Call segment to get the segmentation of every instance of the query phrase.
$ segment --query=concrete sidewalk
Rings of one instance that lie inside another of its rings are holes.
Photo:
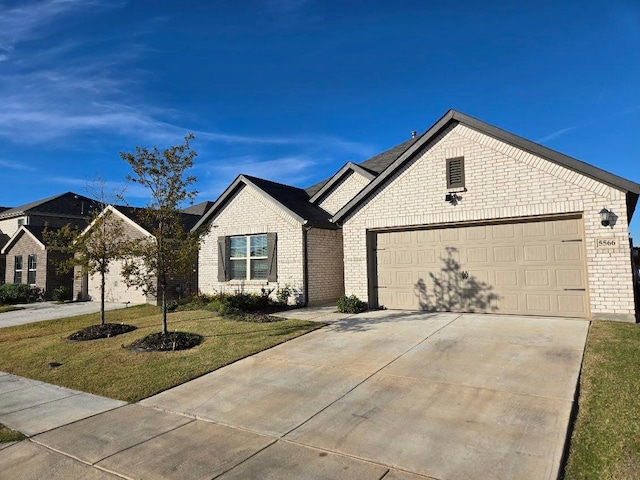
[[[33,436],[0,450],[0,472],[8,478],[40,478],[245,479],[249,478],[391,480],[494,478],[556,479],[560,469],[589,322],[578,320],[446,313],[370,312],[344,319],[132,405],[0,373],[0,423]]]
[[[57,319],[100,312],[100,302],[76,302],[60,304],[50,301],[15,305],[23,309],[2,313],[0,315],[0,328],[24,324]],[[127,304],[121,303],[105,302],[105,310],[110,310],[126,308]]]

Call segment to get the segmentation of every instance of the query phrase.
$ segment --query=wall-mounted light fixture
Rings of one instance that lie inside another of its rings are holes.
[[[610,225],[610,222],[611,212],[605,208],[603,208],[599,213],[600,218],[602,226],[606,226],[605,227]]]

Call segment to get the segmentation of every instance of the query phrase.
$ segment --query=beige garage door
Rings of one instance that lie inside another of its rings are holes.
[[[147,299],[140,290],[133,287],[128,288],[120,273],[122,267],[122,263],[118,261],[113,261],[110,266],[109,271],[105,279],[105,301],[112,302],[138,304],[142,304],[146,303]],[[88,293],[93,301],[100,301],[100,275],[98,274],[88,278]]]
[[[394,309],[464,312],[489,312],[514,314],[587,317],[589,313],[586,289],[586,273],[581,218],[564,218],[551,220],[521,222],[377,233],[374,242],[377,276],[374,288],[379,306]]]

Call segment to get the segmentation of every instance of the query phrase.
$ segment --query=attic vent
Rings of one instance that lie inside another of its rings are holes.
[[[447,177],[447,189],[465,188],[465,183],[464,157],[457,157],[455,158],[451,158],[446,160]]]

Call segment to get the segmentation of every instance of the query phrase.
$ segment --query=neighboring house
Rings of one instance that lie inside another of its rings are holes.
[[[139,289],[135,287],[128,287],[121,273],[123,262],[115,259],[110,265],[109,270],[105,278],[105,301],[110,302],[118,302],[136,304],[152,303],[157,304],[161,300],[152,295],[147,296]],[[151,227],[139,219],[142,208],[108,205],[103,213],[110,211],[123,222],[125,237],[129,239],[147,238],[152,239]],[[74,296],[79,300],[101,301],[101,281],[100,274],[90,276],[84,275],[76,268],[74,287]],[[197,259],[194,259],[194,274],[187,278],[171,278],[168,301],[186,297],[198,291],[197,282]],[[186,209],[182,212],[182,220],[186,231],[190,230],[202,216],[188,212],[190,211],[204,211],[211,202],[205,202]],[[82,234],[86,236],[90,231],[93,225],[89,225]]]
[[[200,251],[200,290],[205,293],[242,290],[253,291],[289,283],[307,293],[302,300],[312,304],[316,284],[334,286],[330,296],[335,298],[344,280],[344,291],[368,302],[371,308],[409,309],[433,311],[484,312],[636,321],[636,316],[628,226],[640,195],[640,185],[559,153],[451,109],[425,133],[364,162],[346,164],[331,178],[304,190],[240,175],[201,220],[213,226]],[[257,278],[251,276],[253,258],[269,266],[266,278],[262,268]],[[324,234],[321,243],[308,240],[315,230]],[[325,266],[312,276],[312,259]],[[297,192],[282,201],[277,192]],[[267,250],[258,248],[266,236]],[[270,249],[269,238],[275,239],[276,248]],[[255,250],[250,243],[257,236]]]
[[[90,199],[72,192],[67,192],[62,194],[39,200],[17,207],[4,209],[0,207],[0,251],[4,252],[4,247],[19,230],[24,225],[38,227],[47,225],[53,228],[70,224],[80,226],[84,224],[86,215],[96,204]],[[4,283],[6,279],[13,278],[14,259],[10,256],[8,259],[4,253],[0,253],[0,283]],[[47,264],[43,263],[44,259],[40,261],[40,267],[47,268]]]
[[[73,273],[57,273],[57,266],[70,256],[48,250],[45,239],[43,237],[43,231],[47,228],[54,232],[56,228],[28,225],[22,225],[3,248],[2,253],[10,260],[4,279],[6,283],[26,284],[40,288],[46,299],[50,299],[54,290],[61,286],[71,289],[73,284]]]

